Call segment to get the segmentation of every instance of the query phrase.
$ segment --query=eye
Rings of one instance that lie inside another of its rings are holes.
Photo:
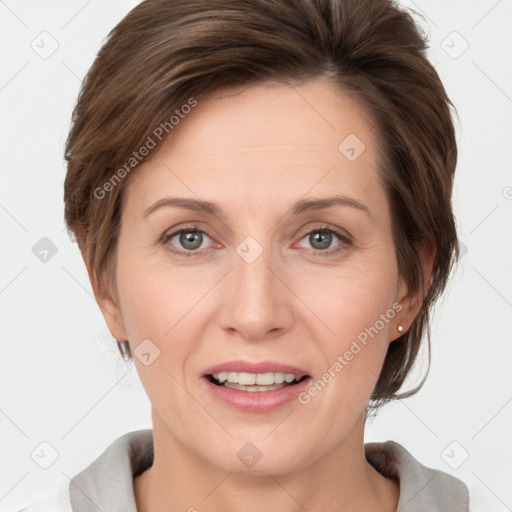
[[[211,237],[204,231],[194,227],[185,227],[163,237],[162,243],[167,246],[170,251],[179,256],[186,257],[199,255],[203,250],[208,248],[208,240],[212,241]],[[351,242],[350,235],[333,229],[326,226],[322,226],[307,233],[298,244],[303,246],[304,241],[310,244],[310,248],[318,254],[327,256],[345,249]],[[332,249],[332,244],[338,239],[338,243]]]
[[[170,249],[173,252],[185,256],[192,256],[197,253],[199,253],[201,249],[205,249],[207,245],[207,240],[211,238],[203,231],[196,228],[184,228],[165,236],[163,242],[170,245],[178,248],[178,250]]]
[[[310,244],[311,248],[319,253],[323,253],[322,255],[332,254],[342,250],[351,243],[349,236],[328,227],[322,227],[311,231],[304,236],[301,241],[305,241]],[[330,248],[335,241],[337,238],[339,242],[334,248]]]

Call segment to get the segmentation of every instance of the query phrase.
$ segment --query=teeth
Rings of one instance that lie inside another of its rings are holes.
[[[274,374],[272,373],[266,373],[264,374],[257,374],[256,377],[256,384],[261,385],[270,385],[274,384]]]
[[[259,375],[257,375],[243,372],[238,374],[238,380],[236,381],[235,382],[241,385],[254,385],[258,380],[258,384],[264,384],[261,382],[259,382]]]
[[[224,386],[233,389],[244,391],[254,392],[269,391],[283,388],[284,386],[279,384],[269,385],[254,385],[246,386],[234,383],[225,383]]]
[[[226,382],[234,384],[238,384],[244,386],[250,386],[254,385],[263,386],[271,386],[275,384],[290,383],[300,380],[301,376],[297,376],[293,374],[287,374],[279,372],[272,372],[261,374],[255,374],[244,372],[221,372],[212,375],[221,384]]]
[[[283,373],[278,372],[274,373],[274,383],[279,384],[283,383],[285,379],[285,374]]]

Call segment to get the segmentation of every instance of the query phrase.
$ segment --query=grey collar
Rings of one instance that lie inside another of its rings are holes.
[[[153,441],[152,430],[148,429],[128,433],[115,440],[95,461],[71,480],[69,486],[70,498],[73,512],[137,512],[133,486],[133,479],[151,466],[153,462]],[[367,460],[377,471],[388,477],[398,479],[400,483],[400,494],[397,512],[439,512],[448,510],[452,512],[469,512],[469,494],[466,485],[456,478],[444,472],[423,466],[401,444],[391,441],[380,443],[365,443],[365,452]]]

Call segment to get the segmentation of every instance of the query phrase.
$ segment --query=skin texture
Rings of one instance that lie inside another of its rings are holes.
[[[139,376],[152,404],[155,464],[134,481],[138,510],[152,512],[186,510],[218,511],[294,510],[395,511],[400,486],[371,468],[363,455],[365,407],[375,385],[390,342],[398,337],[398,323],[406,330],[418,312],[419,302],[408,294],[398,274],[388,200],[378,174],[378,147],[371,117],[355,100],[323,76],[300,86],[272,84],[223,91],[201,99],[196,107],[175,129],[156,155],[138,167],[124,192],[121,231],[115,256],[115,292],[110,297],[94,289],[112,335],[119,339],[128,339],[133,352],[141,341],[149,338],[161,353],[148,367],[134,357]],[[212,398],[201,375],[209,366],[236,359],[256,362],[272,360],[298,367],[317,379],[348,349],[355,338],[399,302],[401,309],[307,406],[295,400],[271,412],[240,412]],[[161,207],[144,218],[144,211],[163,197],[179,197],[212,201],[222,209],[222,217],[173,206]],[[338,205],[291,215],[291,204],[301,199],[314,199],[343,195],[365,205],[368,210]],[[165,240],[165,236],[192,226],[205,232],[200,248],[191,257],[180,257],[171,250],[187,252],[178,234]],[[355,134],[365,145],[364,151],[352,162],[337,148],[349,134]],[[249,264],[235,250],[250,235],[263,251],[256,260]],[[251,470],[242,464],[236,453],[250,441],[263,454]],[[349,243],[333,235],[329,247],[323,250],[310,234],[328,227],[348,237]]]

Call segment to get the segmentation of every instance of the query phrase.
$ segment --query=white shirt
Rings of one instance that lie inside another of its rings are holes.
[[[28,505],[18,512],[109,512],[137,512],[133,486],[133,479],[152,465],[153,459],[153,444],[152,429],[129,432],[115,440],[95,461],[73,478],[69,483],[47,498]],[[368,462],[383,475],[398,479],[400,483],[400,492],[397,512],[469,512],[469,494],[466,485],[456,478],[444,472],[426,467],[419,462],[401,445],[392,441],[381,443],[365,443],[365,452]]]

